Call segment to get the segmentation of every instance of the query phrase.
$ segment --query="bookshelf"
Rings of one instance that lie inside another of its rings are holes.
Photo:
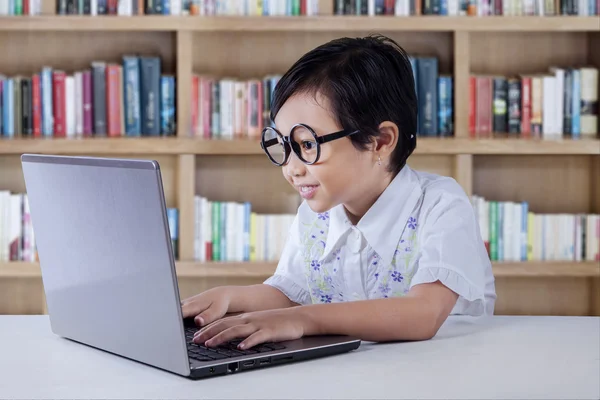
[[[454,138],[419,138],[417,150],[408,163],[413,167],[454,177],[468,193],[500,201],[528,201],[532,210],[549,213],[600,213],[600,139],[567,140],[517,139],[502,136],[473,140],[468,133],[469,77],[472,73],[508,74],[544,71],[551,65],[590,65],[600,68],[600,17],[557,16],[553,17],[364,17],[332,15],[332,0],[321,0],[320,17],[191,17],[156,16],[108,17],[52,16],[53,5],[44,4],[46,15],[30,17],[0,17],[0,46],[11,55],[0,60],[0,73],[30,75],[46,65],[71,71],[88,66],[92,60],[120,61],[121,55],[131,53],[160,55],[164,71],[177,77],[177,137],[149,138],[20,139],[0,140],[0,190],[25,191],[19,159],[20,153],[34,153],[152,158],[160,161],[168,207],[178,207],[180,214],[179,260],[177,266],[181,296],[188,296],[217,285],[259,283],[276,269],[274,263],[201,263],[194,261],[194,194],[226,201],[252,201],[253,211],[274,213],[293,212],[294,193],[253,140],[203,140],[189,137],[192,73],[205,73],[244,78],[284,72],[297,57],[319,44],[339,36],[359,36],[378,31],[398,41],[410,53],[438,57],[440,72],[454,77]],[[600,268],[596,262],[494,262],[498,297],[497,314],[600,315]],[[0,313],[45,313],[41,277],[37,263],[12,262],[0,264]],[[260,176],[265,183],[259,188],[254,184]]]

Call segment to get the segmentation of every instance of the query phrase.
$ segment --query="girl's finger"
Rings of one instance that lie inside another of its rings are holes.
[[[236,325],[243,324],[239,319],[231,318],[224,318],[226,319],[218,320],[203,328],[194,335],[193,342],[195,343],[202,344],[216,335],[225,330],[231,327]]]
[[[189,302],[183,304],[182,309],[182,314],[183,318],[194,317],[209,308],[211,303],[206,301],[200,300]]]
[[[248,349],[265,342],[271,341],[272,339],[267,331],[263,329],[264,330],[259,330],[253,333],[240,343],[238,346],[241,349]]]
[[[254,326],[249,324],[243,325],[237,325],[223,331],[213,337],[204,344],[209,347],[214,347],[218,346],[223,343],[236,339],[241,338],[245,338],[251,335],[258,329]]]

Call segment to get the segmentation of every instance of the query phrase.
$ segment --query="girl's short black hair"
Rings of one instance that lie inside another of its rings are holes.
[[[390,171],[395,175],[402,169],[416,146],[417,112],[417,102],[414,79],[409,58],[404,49],[393,40],[381,35],[370,35],[363,38],[339,38],[324,44],[303,55],[281,78],[275,88],[271,108],[271,119],[274,120],[281,107],[291,96],[301,93],[320,94],[325,96],[331,104],[331,111],[343,129],[358,130],[360,132],[349,137],[357,149],[365,150],[368,143],[379,134],[378,125],[384,121],[392,121],[399,127],[399,139],[391,158]]]

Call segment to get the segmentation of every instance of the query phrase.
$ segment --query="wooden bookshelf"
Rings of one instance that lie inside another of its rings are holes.
[[[168,137],[148,138],[92,138],[70,139],[0,139],[0,155],[19,155],[25,153],[56,153],[72,155],[89,154],[91,149],[95,154],[122,155],[144,154],[146,155],[159,154],[232,155],[263,155],[258,140],[247,139],[227,140],[208,140],[180,137]],[[415,154],[423,154],[456,155],[460,154],[487,155],[600,155],[600,140],[596,139],[571,140],[567,139],[549,140],[493,138],[489,139],[472,139],[460,138],[419,138]]]
[[[177,137],[162,138],[0,139],[0,190],[25,192],[19,156],[28,153],[154,158],[160,162],[167,206],[180,209],[180,228],[178,274],[182,298],[222,284],[248,284],[261,282],[276,268],[274,263],[199,263],[194,260],[194,194],[225,201],[251,201],[255,210],[262,213],[292,212],[297,196],[281,176],[281,171],[268,162],[255,139],[205,140],[190,138],[190,83],[193,72],[245,78],[284,72],[299,56],[314,47],[339,36],[363,36],[376,31],[387,35],[402,45],[410,54],[435,56],[439,59],[440,72],[454,77],[454,138],[419,138],[417,150],[408,163],[414,168],[454,177],[468,195],[475,194],[494,200],[528,201],[533,211],[543,213],[600,213],[600,139],[592,138],[577,140],[516,139],[504,137],[471,139],[468,131],[469,77],[470,73],[509,74],[544,72],[551,66],[572,66],[591,65],[600,68],[600,17],[590,17],[376,17],[332,16],[332,0],[321,0],[320,17],[179,17],[151,16],[129,17],[84,17],[70,16],[0,17],[0,46],[11,56],[0,59],[0,73],[8,75],[30,75],[47,65],[70,72],[87,67],[95,60],[119,62],[124,54],[160,55],[164,71],[177,76]],[[494,263],[494,272],[497,279],[497,314],[600,315],[600,277],[598,263],[534,262],[526,263]],[[41,313],[44,304],[39,268],[36,263],[0,263],[0,313]],[[53,9],[52,4],[45,5],[46,13]],[[262,186],[255,185],[260,176]]]

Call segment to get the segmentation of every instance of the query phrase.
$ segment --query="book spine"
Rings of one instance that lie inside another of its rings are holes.
[[[92,63],[92,74],[93,84],[92,88],[93,96],[93,107],[94,129],[94,134],[97,136],[105,136],[107,133],[107,129],[106,86],[106,65],[103,63]]]
[[[93,122],[92,107],[93,109],[92,101],[93,103],[92,94],[92,74],[90,70],[87,70],[82,73],[82,95],[83,103],[82,107],[83,113],[83,136],[91,136],[93,132]]]
[[[31,79],[21,79],[21,94],[22,116],[22,132],[23,136],[30,137],[33,135],[33,127],[32,109],[31,98]]]
[[[167,136],[171,136],[175,135],[175,80],[174,76],[167,75],[161,77],[161,129],[161,133]]]
[[[53,93],[54,115],[54,135],[57,137],[66,137],[65,114],[66,110],[65,87],[65,82],[66,74],[62,71],[53,71]]]
[[[163,14],[164,2],[164,0],[153,0],[154,4],[154,14]]]
[[[512,78],[508,80],[508,132],[511,134],[519,134],[521,130],[521,83],[517,78]]]
[[[581,68],[580,72],[581,80],[580,132],[581,136],[590,138],[595,137],[598,132],[598,69],[594,68]]]
[[[489,231],[490,239],[490,255],[492,261],[498,261],[498,203],[495,201],[490,201],[490,207],[489,209],[490,213],[489,218],[490,224],[490,233]]]
[[[160,96],[159,89],[161,72],[160,65],[160,59],[153,57],[142,57],[140,60],[140,69],[141,97],[142,135],[160,136]]]
[[[108,5],[107,0],[97,0],[98,4],[97,8],[98,10],[98,15],[107,15],[108,13]]]
[[[482,76],[477,78],[477,99],[476,122],[476,129],[478,134],[482,136],[489,136],[492,130],[492,78],[490,77]]]
[[[453,99],[452,92],[452,77],[448,76],[440,76],[438,79],[438,120],[439,126],[438,131],[440,136],[452,136],[453,130],[453,110],[452,103]]]
[[[212,115],[211,120],[211,137],[220,137],[220,101],[220,89],[221,85],[219,80],[212,81],[211,102]]]
[[[527,215],[528,220],[527,223],[528,227],[527,236],[527,254],[526,258],[528,262],[534,260],[534,246],[535,242],[534,238],[535,226],[535,216],[532,212],[528,212]]]
[[[76,118],[75,103],[76,99],[75,90],[75,81],[74,76],[70,75],[65,77],[65,99],[66,103],[65,114],[66,136],[71,138],[75,136],[76,124]]]
[[[543,87],[542,78],[538,76],[531,77],[531,125],[530,123],[531,130],[531,134],[539,137],[542,132],[542,113],[543,91]]]
[[[86,15],[91,15],[91,4],[92,0],[83,0],[83,14]]]
[[[179,219],[179,214],[178,209],[174,208],[167,208],[167,217],[168,223],[171,242],[171,249],[174,259],[177,261],[178,257]]]
[[[531,133],[531,109],[532,79],[529,77],[523,77],[521,81],[522,82],[521,105],[521,133],[523,137],[528,137]]]
[[[554,115],[556,96],[555,88],[556,84],[556,78],[553,76],[542,76],[542,132],[544,137],[554,136],[558,133],[556,129],[557,128],[554,123]]]
[[[523,202],[519,204],[521,205],[520,212],[521,221],[520,250],[520,261],[527,261],[528,249],[528,232],[530,228],[529,225],[529,221],[528,214],[529,216],[528,202]]]
[[[22,234],[22,194],[10,194],[10,206],[8,230],[9,258],[10,261],[21,261],[22,253],[22,246],[21,242]]]
[[[469,135],[471,138],[475,138],[477,133],[476,126],[476,120],[477,98],[477,80],[476,76],[472,75],[469,78],[469,94],[470,92],[469,99]]]
[[[4,103],[4,81],[6,77],[2,75],[0,75],[0,137],[3,135],[4,131]],[[0,245],[0,250],[2,247],[0,243]],[[1,252],[0,254],[0,261],[1,259]],[[0,205],[0,209],[1,211],[1,207]],[[1,202],[1,197],[0,200]]]
[[[211,79],[206,78],[202,78],[200,82],[201,88],[201,102],[202,116],[201,118],[203,126],[203,138],[211,138],[211,128],[212,120],[211,122],[212,114],[211,97],[213,82]]]
[[[565,136],[572,136],[572,102],[573,90],[572,77],[573,79],[572,69],[566,69],[565,74],[563,100],[563,132]]]
[[[123,72],[125,80],[124,109],[125,107],[125,134],[128,136],[141,136],[140,96],[140,75],[139,60],[137,57],[129,56],[125,56],[123,59]]]
[[[13,88],[14,98],[14,114],[15,134],[17,137],[21,137],[23,132],[22,119],[22,99],[21,92],[22,94],[21,82],[23,78],[19,76],[14,78],[14,84]]]
[[[77,72],[75,75],[75,136],[83,136],[83,76],[82,72]]]
[[[580,120],[581,98],[581,71],[578,69],[574,69],[572,72],[572,112],[571,133],[574,138],[578,138],[580,135]]]
[[[125,116],[124,93],[124,84],[123,66],[118,64],[118,85],[119,83],[118,90],[119,109],[120,129],[120,135],[125,135]]]
[[[56,11],[58,15],[67,15],[67,0],[56,0],[58,1],[56,3],[57,7]]]
[[[493,124],[492,128],[493,132],[502,133],[507,132],[507,80],[503,77],[497,77],[493,79]]]
[[[9,137],[15,137],[14,116],[14,81],[8,77],[4,82],[3,87],[3,98],[4,126],[4,136]]]
[[[212,220],[213,224],[212,231],[212,261],[221,261],[220,230],[220,212],[221,208],[220,206],[220,202],[214,201],[212,204]]]
[[[120,0],[107,0],[107,14],[110,15],[118,15],[119,1]]]
[[[417,63],[419,80],[418,81],[418,99],[420,114],[419,112],[420,126],[421,130],[419,133],[424,136],[437,136],[437,88],[438,66],[438,62],[436,58],[418,58]]]
[[[120,136],[120,125],[121,127],[119,104],[119,91],[118,70],[118,66],[114,64],[110,64],[106,66],[105,74],[106,72],[106,98],[107,124],[108,136]]]

